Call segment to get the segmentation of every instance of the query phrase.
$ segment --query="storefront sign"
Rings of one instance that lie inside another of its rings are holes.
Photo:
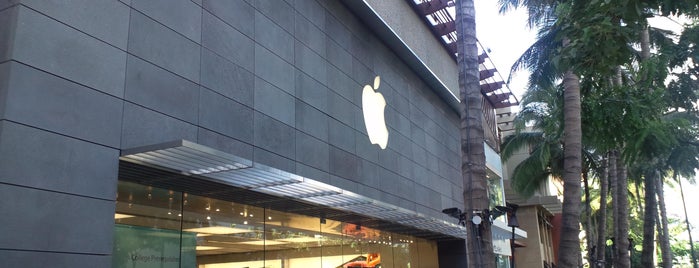
[[[366,129],[370,140],[372,144],[377,144],[382,149],[386,148],[388,141],[388,130],[385,121],[385,110],[386,102],[384,96],[380,93],[374,91],[377,91],[380,85],[380,76],[375,76],[373,87],[369,85],[364,85],[362,96],[362,108]]]
[[[507,256],[511,256],[511,246],[510,248],[511,231],[502,229],[495,225],[493,225],[492,232],[493,249],[495,254],[503,255]]]
[[[121,225],[117,224],[114,231],[114,253],[112,259],[112,267],[119,268],[123,267],[136,268],[145,268],[156,267],[161,268],[192,267],[196,267],[196,235],[192,233],[182,232],[170,230]]]

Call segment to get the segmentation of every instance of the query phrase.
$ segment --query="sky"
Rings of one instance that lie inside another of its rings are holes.
[[[490,58],[504,79],[507,80],[510,73],[511,66],[519,57],[534,41],[536,37],[536,31],[527,28],[527,13],[523,10],[517,10],[502,14],[498,13],[497,1],[491,0],[474,0],[476,11],[476,25],[477,37],[484,48],[489,51]],[[665,193],[669,217],[684,220],[684,212],[679,187],[666,184]],[[699,201],[699,186],[689,184],[685,179],[683,183],[690,224],[699,226],[699,210],[695,209]],[[527,71],[519,71],[513,75],[513,80],[509,83],[509,88],[518,99],[524,94],[528,75]],[[677,21],[682,20],[670,20],[662,18],[658,19],[651,19],[651,26],[677,31],[682,28]],[[699,228],[693,228],[692,232],[693,240],[699,240]],[[695,181],[699,181],[699,177],[695,177]]]
[[[527,28],[527,13],[523,10],[519,10],[511,11],[504,15],[498,12],[497,1],[491,0],[475,0],[474,2],[476,9],[476,30],[478,39],[481,44],[488,52],[490,58],[500,73],[503,79],[507,80],[510,73],[510,69],[512,65],[519,57],[535,40],[536,36],[536,32]],[[509,86],[510,89],[519,100],[524,93],[528,75],[526,71],[520,71],[515,74]]]

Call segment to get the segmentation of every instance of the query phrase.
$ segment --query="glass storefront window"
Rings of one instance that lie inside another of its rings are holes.
[[[264,211],[260,208],[193,195],[189,195],[185,193],[183,202],[182,233],[194,233],[196,237],[196,253],[197,263],[200,268],[209,268],[218,266],[209,264],[233,262],[264,263]],[[188,249],[183,247],[183,256],[186,252],[191,254]]]
[[[343,252],[343,248],[346,246],[344,242],[345,240],[342,233],[343,222],[326,219],[322,219],[320,224],[321,234],[322,235],[321,244],[322,267],[336,267],[346,262]]]
[[[423,239],[418,238],[414,238],[415,243],[417,247],[416,251],[419,258],[419,261],[415,267],[426,268],[435,268],[439,267],[437,256],[438,252],[437,251],[437,247],[436,243]]]
[[[322,236],[320,233],[320,220],[316,218],[270,210],[266,210],[265,221],[265,267],[274,268],[297,267],[312,267],[321,262],[321,248]]]
[[[182,256],[180,249],[194,246],[194,236],[181,232],[181,213],[182,193],[130,183],[120,182],[116,203],[113,256],[112,257],[112,267],[180,267],[180,263],[193,265],[195,261],[193,256]]]
[[[371,228],[365,227],[360,224],[345,223],[342,230],[344,237],[345,245],[343,248],[344,261],[342,268],[385,267],[393,267],[392,234]]]
[[[324,267],[335,268],[394,268],[438,267],[436,242],[365,227],[358,223],[348,223],[278,211],[132,183],[119,181],[115,218],[113,267],[193,267],[202,268],[237,267],[292,268]]]
[[[505,202],[503,182],[501,178],[495,174],[488,170],[488,181],[487,179],[488,187],[488,191],[489,203],[490,209],[494,209],[496,205],[497,206],[504,206]]]
[[[496,253],[496,268],[509,268],[510,266],[510,260],[509,256],[501,255],[497,255]]]
[[[417,267],[413,263],[417,264],[419,262],[417,254],[411,254],[411,252],[417,252],[417,245],[415,242],[415,238],[410,236],[397,234],[393,238],[392,244],[394,259],[394,267]]]

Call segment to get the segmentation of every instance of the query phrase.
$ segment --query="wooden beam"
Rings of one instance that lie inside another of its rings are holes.
[[[488,55],[485,53],[478,55],[478,62],[479,64],[483,64],[484,63],[486,58],[488,58]]]
[[[481,92],[484,94],[492,92],[501,88],[505,83],[501,81],[499,82],[483,84],[480,85]]]
[[[418,4],[417,7],[418,11],[421,12],[423,16],[425,16],[433,13],[439,10],[443,9],[447,7],[448,1],[446,0],[430,0],[432,1],[428,1]]]
[[[491,102],[496,103],[502,102],[506,100],[509,100],[512,94],[508,92],[508,93],[493,94],[491,95],[486,96]]]
[[[439,34],[437,35],[443,36],[455,31],[455,21],[449,21],[444,23],[435,25],[435,31]]]
[[[500,108],[504,108],[518,105],[519,103],[516,102],[512,103],[508,102],[499,102],[494,104],[494,108],[498,109]]]

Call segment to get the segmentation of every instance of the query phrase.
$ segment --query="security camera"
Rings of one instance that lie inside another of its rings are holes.
[[[459,209],[455,207],[451,208],[443,209],[442,211],[443,213],[449,215],[449,216],[457,219],[461,219],[462,211]]]

